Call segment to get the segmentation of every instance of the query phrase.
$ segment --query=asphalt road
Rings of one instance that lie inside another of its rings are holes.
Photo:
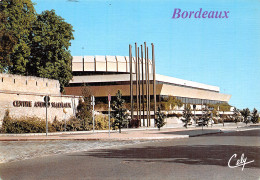
[[[260,180],[260,130],[249,130],[251,131],[235,132],[220,134],[208,135],[183,139],[170,140],[152,143],[133,145],[120,148],[87,151],[83,152],[52,156],[2,164],[0,166],[0,176],[2,180],[11,179],[103,179],[197,179],[256,179]],[[230,166],[235,166],[238,159],[241,159],[241,155],[244,154],[244,158],[246,162],[255,161],[244,165],[243,171],[241,166],[233,168],[228,167],[228,163],[230,159],[235,153],[238,157],[233,157],[230,162]]]

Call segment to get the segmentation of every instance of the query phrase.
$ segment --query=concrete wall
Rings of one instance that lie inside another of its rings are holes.
[[[81,56],[73,56],[72,63],[72,71],[76,72],[80,71],[97,72],[115,72],[130,73],[130,64],[129,57],[127,56],[84,56],[84,64],[83,61],[83,57]],[[136,65],[136,59],[137,58],[133,57],[132,68],[133,73],[135,73]],[[149,72],[152,73],[153,71],[152,65],[152,61],[150,59],[149,62]],[[141,59],[140,60],[140,73],[142,72],[141,69],[142,68]],[[144,74],[145,72],[145,64],[144,66]],[[144,59],[142,63],[145,63]]]
[[[84,56],[84,71],[95,71],[95,60],[94,56]]]
[[[4,117],[6,110],[10,110],[10,116],[15,117],[21,117],[25,116],[32,117],[38,117],[44,119],[45,119],[46,115],[46,108],[44,104],[44,96],[36,95],[30,94],[32,95],[22,94],[0,93],[0,126],[2,123],[2,121]],[[75,116],[76,110],[76,108],[78,104],[78,98],[70,96],[71,97],[61,96],[50,96],[50,103],[48,109],[48,120],[52,122],[56,116],[58,120],[62,120],[65,118],[65,114],[63,110],[65,110],[66,114],[66,119],[67,119],[72,116]]]
[[[107,68],[106,59],[106,57],[104,56],[96,56],[95,59],[96,67],[95,71],[100,71],[105,72]]]
[[[215,92],[203,90],[177,86],[171,85],[161,84],[157,84],[156,87],[156,94],[159,95],[165,95],[183,97],[195,98],[200,99],[204,99],[220,101],[229,101],[231,97],[231,95],[223,94]],[[117,92],[119,90],[121,90],[123,96],[130,96],[130,90],[129,85],[108,85],[106,86],[89,86],[90,90],[92,91],[94,95],[98,97],[102,97],[106,96],[110,93],[113,97]],[[66,87],[65,90],[67,94],[72,95],[81,95],[81,87]],[[150,94],[153,95],[153,84],[150,84]],[[136,92],[136,87],[134,83],[133,88],[133,93],[135,96]],[[106,77],[107,76],[103,77],[104,82],[106,82]],[[145,85],[144,90],[146,93],[146,87]],[[141,94],[142,92],[142,87],[141,89]]]
[[[60,95],[60,86],[59,81],[45,78],[41,78],[29,76],[25,76],[6,74],[0,74],[0,92],[3,91],[7,92],[11,91],[18,92],[34,93],[36,92],[39,94],[53,94]]]
[[[44,96],[48,95],[50,98],[50,103],[48,109],[48,120],[52,122],[55,116],[60,120],[64,120],[65,116],[64,110],[66,113],[66,120],[70,117],[75,115],[79,97],[73,96],[62,96],[60,93],[59,82],[55,80],[26,76],[21,76],[5,74],[0,74],[0,126],[1,126],[6,110],[10,110],[10,116],[15,117],[20,117],[24,116],[37,117],[45,119],[46,115],[46,107],[44,104]]]

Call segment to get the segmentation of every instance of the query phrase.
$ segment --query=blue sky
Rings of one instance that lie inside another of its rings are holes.
[[[224,0],[200,1],[191,0],[151,1],[145,0],[141,1],[133,0],[126,1],[116,0],[100,0],[96,1],[92,0],[34,0],[37,13],[52,9],[74,27],[74,39],[70,48],[72,56],[79,55],[117,55],[128,56],[128,45],[137,42],[140,46],[145,40],[149,45],[153,42],[155,46],[156,68],[157,73],[183,79],[195,81],[220,87],[221,93],[232,94],[230,104],[240,109],[248,107],[252,110],[255,106],[260,111],[260,0],[232,0],[228,1]],[[197,19],[193,18],[189,19],[171,19],[175,8],[179,8],[183,11],[198,11],[201,7],[203,11],[229,11],[229,18],[217,19]]]

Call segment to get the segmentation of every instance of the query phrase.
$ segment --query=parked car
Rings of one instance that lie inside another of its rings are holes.
[[[200,120],[197,121],[198,125],[199,126],[203,126],[201,125],[206,126],[208,125],[206,121]]]

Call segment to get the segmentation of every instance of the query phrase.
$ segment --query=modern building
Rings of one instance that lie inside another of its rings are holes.
[[[84,84],[88,87],[96,98],[98,100],[106,102],[107,97],[108,95],[115,96],[118,90],[121,90],[123,96],[127,102],[130,102],[130,62],[128,56],[74,56],[72,62],[73,79],[70,82],[70,86],[65,88],[66,95],[81,95],[81,88]],[[184,103],[195,104],[197,109],[201,109],[201,106],[207,104],[228,103],[231,97],[231,95],[220,93],[220,87],[200,83],[157,74],[155,74],[156,88],[156,98],[158,103],[163,97],[173,96],[180,100]],[[147,68],[148,74],[146,78],[145,75],[145,64],[142,64],[141,58],[139,61],[139,71],[138,70],[138,63],[134,57],[132,66],[133,92],[134,98],[136,94],[136,79],[139,79],[140,89],[137,90],[138,94],[142,95],[142,79],[144,80],[144,84],[146,84],[146,79],[149,79],[150,94],[153,99],[153,70],[152,61],[149,59],[149,68]],[[144,85],[144,93],[146,96],[146,85]],[[140,72],[137,78],[136,72]],[[174,110],[183,110],[178,108]],[[144,77],[142,77],[143,73]]]

